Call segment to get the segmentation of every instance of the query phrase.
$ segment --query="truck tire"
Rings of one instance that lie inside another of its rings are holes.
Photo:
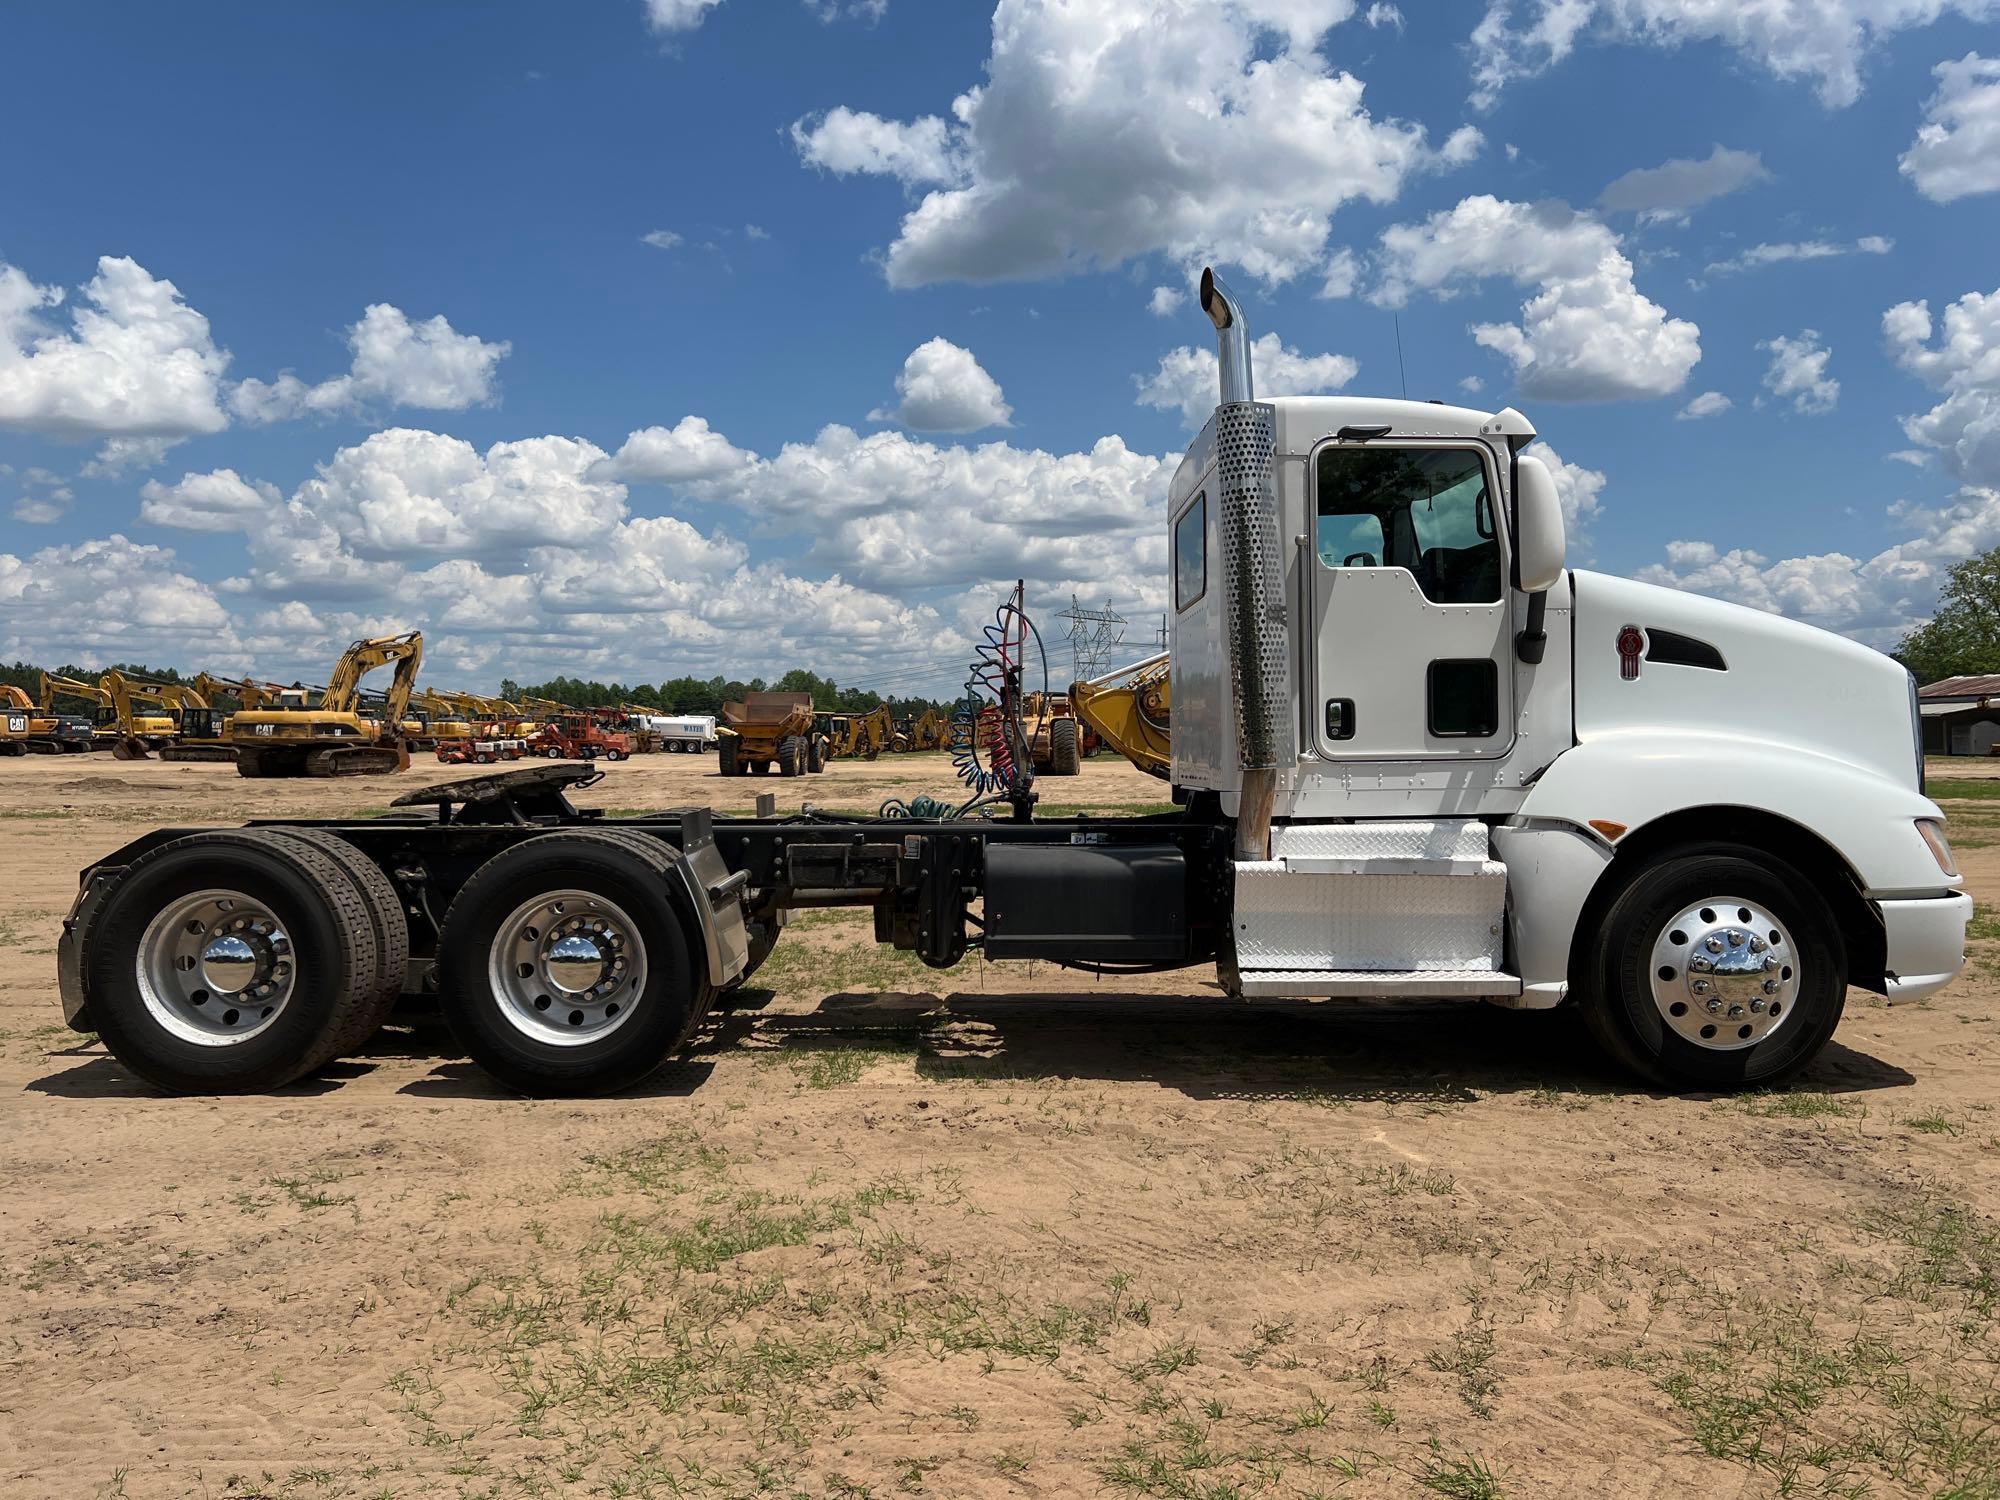
[[[777,763],[780,774],[787,777],[795,777],[801,775],[805,769],[806,754],[803,740],[794,734],[781,740],[777,749]]]
[[[1764,852],[1723,843],[1673,850],[1643,867],[1614,898],[1571,979],[1587,1025],[1596,1041],[1618,1062],[1668,1089],[1725,1090],[1777,1086],[1804,1069],[1819,1053],[1841,1020],[1847,981],[1847,956],[1837,922],[1817,888],[1794,868]]]
[[[1079,773],[1080,763],[1078,725],[1076,720],[1057,718],[1050,723],[1050,775],[1073,776]]]
[[[378,962],[371,1001],[356,1011],[351,1025],[336,1041],[335,1057],[349,1056],[361,1050],[389,1018],[403,992],[409,955],[409,929],[401,898],[384,872],[356,846],[327,829],[288,826],[284,835],[312,845],[341,867],[367,907],[377,944]]]
[[[726,777],[733,777],[741,774],[738,753],[738,742],[733,736],[720,740],[718,750],[718,764],[719,774]]]
[[[645,836],[617,830],[551,832],[512,846],[486,862],[458,893],[447,912],[439,942],[440,1005],[454,1036],[477,1063],[507,1088],[532,1096],[609,1093],[636,1084],[679,1048],[707,1010],[714,994],[699,963],[696,936],[675,897],[670,853]]]
[[[827,743],[824,738],[816,735],[807,738],[807,757],[806,768],[808,772],[816,774],[823,772],[827,761]]]
[[[163,845],[137,860],[110,892],[90,929],[85,968],[91,1022],[114,1056],[133,1073],[163,1091],[180,1094],[254,1092],[279,1088],[327,1063],[380,995],[381,961],[369,908],[345,869],[314,845],[272,828],[195,834]]]

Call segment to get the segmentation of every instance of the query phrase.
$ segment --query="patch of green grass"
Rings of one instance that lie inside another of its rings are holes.
[[[1765,1118],[1817,1119],[1827,1117],[1854,1118],[1866,1113],[1861,1106],[1836,1099],[1824,1093],[1779,1091],[1744,1095],[1731,1102],[1746,1113]]]
[[[356,1203],[355,1195],[328,1192],[329,1185],[343,1181],[345,1175],[330,1168],[315,1168],[302,1177],[292,1178],[273,1177],[265,1179],[264,1185],[282,1192],[291,1203],[302,1211],[310,1212],[333,1207],[351,1206]]]
[[[1974,914],[1967,926],[1967,938],[1974,940],[2000,940],[2000,912],[1983,904],[1976,904]]]
[[[2000,778],[1966,778],[1928,777],[1926,793],[1934,800],[1958,799],[1975,800],[2000,800]]]
[[[1448,1174],[1429,1168],[1419,1169],[1407,1163],[1400,1162],[1372,1169],[1358,1180],[1362,1185],[1375,1186],[1388,1196],[1400,1196],[1418,1191],[1431,1196],[1449,1196],[1455,1193],[1455,1180]]]
[[[831,1089],[854,1083],[872,1066],[906,1055],[885,1050],[854,1047],[826,1048],[787,1056],[789,1069],[805,1089],[816,1090]]]
[[[1906,1117],[1903,1123],[1913,1130],[1927,1134],[1942,1134],[1957,1135],[1962,1133],[1963,1125],[1940,1111],[1935,1110]]]
[[[1499,1500],[1504,1493],[1499,1472],[1482,1459],[1469,1453],[1448,1457],[1437,1439],[1432,1439],[1414,1477],[1421,1490],[1455,1500]]]
[[[1454,1332],[1449,1344],[1428,1354],[1425,1362],[1434,1370],[1456,1376],[1461,1400],[1474,1415],[1484,1419],[1493,1417],[1492,1398],[1499,1389],[1499,1377],[1490,1369],[1496,1346],[1491,1330],[1476,1312],[1466,1326]]]

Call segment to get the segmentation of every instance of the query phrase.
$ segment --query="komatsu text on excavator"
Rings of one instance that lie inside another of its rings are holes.
[[[794,910],[841,905],[871,908],[878,938],[942,968],[968,957],[1037,959],[1103,974],[1205,967],[1237,1001],[1277,1006],[1386,996],[1576,1009],[1612,1059],[1657,1084],[1700,1091],[1774,1085],[1811,1065],[1838,1025],[1849,984],[1900,1000],[1933,994],[1962,968],[1969,903],[1936,805],[1925,796],[1914,686],[1896,662],[1851,641],[1767,614],[1567,566],[1562,505],[1527,416],[1402,400],[1257,395],[1242,304],[1205,272],[1199,302],[1219,337],[1219,402],[1160,499],[1170,554],[1168,655],[1129,678],[1120,735],[1165,774],[1175,808],[1157,816],[1036,818],[1018,684],[1028,635],[1013,604],[989,631],[978,672],[1002,703],[968,708],[953,750],[975,795],[910,816],[720,817],[701,807],[614,818],[575,808],[564,789],[599,772],[557,765],[480,776],[399,797],[400,817],[155,831],[87,868],[58,955],[66,1016],[166,1090],[270,1089],[359,1047],[402,993],[430,992],[469,1055],[507,1086],[534,1094],[628,1086],[687,1043],[719,995],[750,980]],[[1423,1067],[1424,1030],[1411,1029],[1411,1067]]]

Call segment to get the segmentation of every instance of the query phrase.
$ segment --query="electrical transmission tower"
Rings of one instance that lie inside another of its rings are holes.
[[[1072,648],[1074,680],[1088,680],[1101,674],[1105,669],[1111,653],[1124,639],[1125,618],[1108,607],[1101,610],[1084,610],[1073,593],[1070,607],[1056,616],[1070,623],[1069,640]]]

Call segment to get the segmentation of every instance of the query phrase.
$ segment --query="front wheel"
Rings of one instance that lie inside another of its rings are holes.
[[[1817,889],[1792,867],[1765,854],[1735,846],[1715,845],[1669,853],[1635,875],[1609,908],[1576,980],[1581,1008],[1592,1034],[1615,1059],[1670,1088],[1723,1090],[1777,1086],[1805,1068],[1829,1041],[1841,1018],[1847,984],[1846,950],[1831,911]]]

